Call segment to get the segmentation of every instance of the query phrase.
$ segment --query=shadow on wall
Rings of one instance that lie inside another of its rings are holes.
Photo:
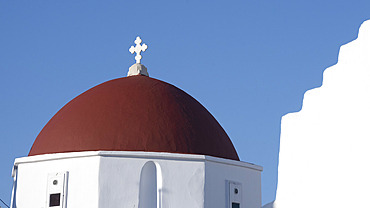
[[[158,164],[154,162],[150,161],[146,163],[145,164],[141,171],[140,180],[139,203],[139,208],[160,208],[162,203],[162,177],[161,170],[159,164]]]

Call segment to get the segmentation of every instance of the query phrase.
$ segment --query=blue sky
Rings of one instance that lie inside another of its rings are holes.
[[[126,76],[129,66],[135,62],[134,56],[127,51],[138,34],[149,47],[143,54],[142,62],[148,69],[150,76],[173,84],[187,92],[203,104],[215,117],[224,128],[235,145],[241,160],[263,165],[262,184],[263,204],[274,200],[277,182],[278,155],[281,117],[287,113],[300,110],[304,92],[309,89],[320,86],[324,69],[335,64],[340,46],[356,38],[359,26],[365,20],[370,19],[370,0],[320,0],[305,1],[295,0],[195,1],[190,0],[174,1],[78,1],[0,0],[0,165],[0,198],[9,203],[12,185],[11,170],[15,158],[27,155],[34,140],[48,120],[64,105],[79,94],[96,85],[111,79]]]

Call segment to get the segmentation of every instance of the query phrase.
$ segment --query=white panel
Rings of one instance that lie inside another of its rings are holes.
[[[242,207],[242,187],[241,183],[230,181],[228,181],[229,187],[228,193],[229,195],[229,208],[238,208]]]
[[[68,173],[66,170],[65,172],[51,173],[48,174],[47,183],[47,194],[46,198],[47,200],[46,207],[61,208],[66,208],[67,187],[68,177]]]

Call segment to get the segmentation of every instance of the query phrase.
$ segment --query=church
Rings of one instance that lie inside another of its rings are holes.
[[[129,68],[128,76],[108,81],[92,88],[73,99],[55,114],[38,135],[27,157],[16,158],[12,173],[14,181],[11,204],[11,208],[78,208],[216,208],[261,208],[261,166],[241,161],[229,137],[217,121],[198,101],[182,90],[168,83],[150,77],[147,68],[140,63],[142,58],[140,53],[146,50],[147,46],[138,36],[129,51],[136,54],[136,63]]]

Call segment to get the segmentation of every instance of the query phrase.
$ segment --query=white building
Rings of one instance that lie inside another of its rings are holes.
[[[301,112],[291,113],[283,117],[281,127],[278,186],[275,207],[282,208],[325,208],[329,207],[346,208],[369,207],[370,185],[370,169],[369,165],[370,157],[370,46],[370,21],[366,21],[362,25],[357,39],[341,47],[337,64],[325,70],[321,87],[306,92]]]
[[[128,77],[112,80],[99,85],[83,93],[64,106],[47,124],[36,138],[28,157],[16,159],[13,172],[14,184],[11,208],[44,208],[48,207],[61,208],[210,208],[261,208],[261,167],[240,161],[232,143],[223,129],[210,113],[198,102],[188,94],[172,85],[149,77],[145,67],[140,63],[141,40],[130,51],[138,51],[137,62],[130,68]]]

